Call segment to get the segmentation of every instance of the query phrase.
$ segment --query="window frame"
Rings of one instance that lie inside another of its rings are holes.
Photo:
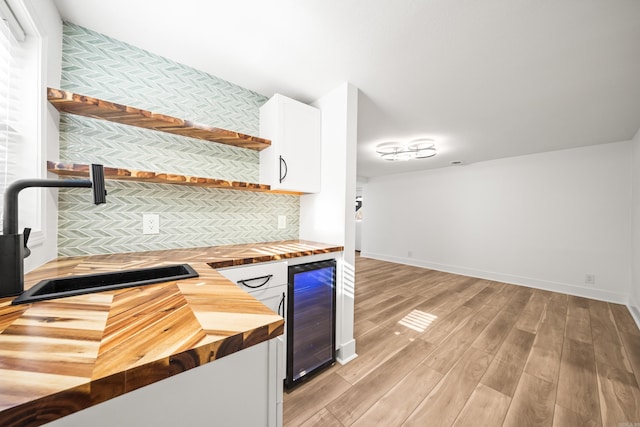
[[[45,121],[46,113],[46,93],[44,56],[46,39],[43,33],[35,8],[30,0],[0,0],[4,6],[8,7],[24,32],[24,39],[18,42],[21,52],[24,56],[24,63],[20,64],[21,84],[19,96],[23,103],[21,107],[24,113],[22,117],[21,142],[22,146],[18,153],[20,166],[13,175],[15,179],[32,178],[42,178],[46,176],[46,170],[44,164],[46,133]],[[33,249],[43,245],[45,241],[45,224],[43,210],[45,203],[45,192],[38,188],[29,188],[20,193],[19,213],[20,227],[31,227],[32,231],[29,241],[29,247]],[[35,126],[28,126],[27,123],[33,123]]]

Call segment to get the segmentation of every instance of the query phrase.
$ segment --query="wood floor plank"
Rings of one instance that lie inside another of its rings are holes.
[[[463,408],[458,417],[453,425],[455,427],[475,427],[479,426],[488,427],[501,427],[511,401],[510,397],[482,384],[478,384],[476,388]]]
[[[556,388],[555,384],[543,380],[527,373],[523,373],[512,400],[503,425],[506,427],[516,427],[521,426],[526,423],[527,426],[548,426],[552,425],[554,413],[555,394]]]
[[[373,317],[379,316],[379,313],[397,304],[401,304],[405,303],[407,299],[404,296],[395,294],[393,295],[381,294],[373,300],[377,302],[368,308],[366,314],[364,316],[367,320]],[[359,315],[363,316],[364,312]],[[356,309],[360,309],[359,307]]]
[[[431,308],[430,312],[436,315],[441,319],[443,319],[466,303],[471,299],[477,296],[482,290],[488,286],[487,282],[478,279],[461,276],[456,280],[451,280],[446,282],[447,293],[441,297],[442,303],[435,307]],[[417,308],[424,310],[423,306]],[[430,306],[434,303],[429,302]]]
[[[489,302],[496,292],[491,285],[490,281],[486,281],[486,287],[464,303],[463,306],[473,309],[479,309],[483,306]]]
[[[439,307],[449,305],[452,295],[451,291],[445,289],[433,295],[432,295],[422,303],[418,305],[415,309],[419,310],[426,313],[435,314]],[[439,310],[438,313],[442,317],[443,310]],[[444,313],[448,313],[453,310],[445,310]]]
[[[552,297],[549,302],[545,311],[540,327],[536,336],[525,367],[525,372],[538,378],[557,385],[564,338],[564,332],[566,320],[567,302],[566,298],[556,298]]]
[[[488,303],[479,308],[475,313],[474,317],[485,319],[487,324],[491,322],[496,316],[505,306],[499,306]]]
[[[517,291],[518,287],[512,285],[508,285],[504,283],[495,282],[491,282],[491,285],[496,291],[495,295],[487,302],[487,305],[491,305],[499,307],[501,309],[505,308],[509,302],[515,295]]]
[[[492,359],[491,355],[471,347],[461,358],[458,362],[436,386],[407,420],[404,425],[409,426],[431,427],[446,426],[451,426],[464,406],[488,367]]]
[[[593,337],[597,337],[597,341],[604,339],[611,340],[617,340],[618,332],[613,315],[609,309],[609,304],[602,301],[590,300],[588,301],[590,316],[590,321]]]
[[[406,284],[401,291],[405,295],[410,295],[415,296],[419,295],[426,300],[433,298],[441,294],[450,292],[447,286],[444,282],[438,281],[434,278],[437,276],[433,274],[428,276],[422,276],[407,283]]]
[[[534,334],[536,333],[545,309],[550,297],[550,295],[543,293],[539,291],[535,291],[523,311],[516,325],[517,328]]]
[[[406,347],[402,353],[393,356],[360,381],[329,404],[327,408],[338,421],[345,426],[350,426],[360,417],[378,400],[385,395],[386,391],[393,387],[431,352],[433,345],[421,340],[415,340]]]
[[[357,427],[384,426],[399,426],[415,409],[420,403],[431,391],[436,384],[442,379],[442,375],[428,366],[423,362],[410,372],[397,384],[390,390],[357,420],[352,426]]]
[[[357,347],[358,357],[340,369],[339,374],[341,377],[351,384],[355,384],[392,356],[401,351],[414,340],[418,333],[407,328],[402,327],[394,328],[390,328],[383,326],[378,326],[370,332],[364,335],[360,340]]]
[[[290,427],[300,426],[304,422],[318,412],[333,400],[338,397],[350,388],[350,384],[335,373],[326,376],[312,379],[307,383],[290,393],[286,393],[284,397],[283,414],[284,424]],[[305,392],[305,388],[313,390],[313,398],[310,398],[309,394]]]
[[[587,298],[571,295],[569,296],[568,296],[570,304],[576,307],[584,308],[588,309],[589,307],[589,301],[591,301]]]
[[[443,317],[438,317],[420,338],[425,341],[438,345],[461,324],[467,321],[474,313],[474,309],[462,306]]]
[[[518,318],[518,313],[511,310],[503,309],[498,313],[473,343],[474,347],[491,354],[495,354],[515,324],[515,323]]]
[[[389,299],[389,295],[382,292],[374,292],[372,296],[363,302],[358,304],[354,308],[354,317],[359,320],[368,320],[368,318],[375,315],[377,308],[379,304],[384,304]],[[356,299],[359,298],[359,294],[356,290]],[[357,290],[357,283],[356,288]]]
[[[564,326],[566,324],[566,320],[568,303],[568,295],[564,294],[553,293],[547,306],[544,317],[543,321],[550,324],[559,326],[563,325],[561,328],[561,332],[564,332]]]
[[[625,352],[635,375],[637,383],[640,384],[640,333],[638,333],[629,325],[625,325],[624,327],[620,327],[620,337],[625,349]],[[618,319],[620,314],[614,312],[614,316]],[[624,323],[624,320],[620,321]]]
[[[619,331],[622,333],[624,332],[634,334],[640,336],[640,331],[637,326],[629,310],[626,306],[620,304],[608,303],[617,325]]]
[[[622,369],[628,372],[633,372],[620,337],[612,314],[606,302],[591,300],[589,302],[590,322],[591,324],[596,363],[604,363]]]
[[[553,427],[597,427],[601,426],[601,419],[590,419],[567,409],[561,406],[557,405],[555,407],[553,423]]]
[[[343,427],[341,423],[325,408],[322,409],[302,424],[301,423],[301,427]]]
[[[600,409],[593,345],[565,337],[559,376],[556,403],[586,419],[601,420]]]
[[[401,297],[396,301],[379,308],[377,313],[368,319],[377,324],[380,324],[387,321],[392,318],[400,318],[410,311],[422,301],[416,301],[416,298]]]
[[[377,325],[369,320],[363,319],[359,319],[354,322],[354,338],[356,339],[360,338],[365,334],[373,330]]]
[[[574,340],[588,343],[592,343],[590,316],[588,302],[586,299],[573,296],[569,296],[568,300],[567,317],[565,335]]]
[[[500,348],[484,376],[481,381],[485,385],[491,387],[505,395],[512,396],[519,380],[535,337],[534,334],[514,328],[511,331]]]
[[[471,316],[450,334],[444,342],[426,358],[424,363],[440,373],[445,374],[456,362],[474,341],[481,332],[485,329],[489,322],[487,319],[479,316]]]
[[[604,426],[615,425],[622,425],[626,423],[640,423],[640,392],[638,385],[634,376],[628,372],[606,364],[597,363],[597,375],[599,386],[600,397],[602,416]]]
[[[509,306],[505,308],[511,311],[520,315],[522,311],[529,301],[533,294],[533,290],[529,288],[523,287],[517,287],[514,295],[510,302]]]

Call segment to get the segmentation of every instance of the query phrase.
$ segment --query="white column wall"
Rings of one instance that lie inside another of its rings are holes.
[[[355,214],[356,168],[357,116],[357,103],[358,89],[348,83],[344,83],[314,103],[321,111],[322,122],[321,189],[320,193],[303,195],[300,199],[300,239],[336,244],[344,247],[343,257],[338,268],[339,272],[337,295],[337,335],[338,359],[341,363],[345,363],[356,357],[353,334],[355,271]]]
[[[467,165],[370,179],[364,189],[365,212],[362,255],[462,274],[623,303],[627,302],[631,281],[632,142],[621,142],[489,161]],[[585,274],[595,275],[595,285],[585,284]]]

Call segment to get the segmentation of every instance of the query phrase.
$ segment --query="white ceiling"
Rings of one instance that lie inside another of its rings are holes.
[[[358,175],[366,177],[447,166],[451,160],[462,160],[466,163],[525,154],[631,139],[640,127],[640,0],[287,0],[271,1],[259,0],[53,0],[64,19],[204,71],[268,96],[277,92],[307,102],[315,100],[347,80],[360,89],[358,128]],[[432,137],[439,152],[434,158],[404,162],[387,162],[374,156],[374,146],[386,140],[405,141],[419,137]]]

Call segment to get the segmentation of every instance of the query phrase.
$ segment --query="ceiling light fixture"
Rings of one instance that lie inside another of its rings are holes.
[[[437,153],[432,139],[421,138],[412,141],[405,145],[397,142],[385,142],[376,146],[376,151],[383,159],[391,161],[407,161],[413,159],[419,159],[431,157]]]

